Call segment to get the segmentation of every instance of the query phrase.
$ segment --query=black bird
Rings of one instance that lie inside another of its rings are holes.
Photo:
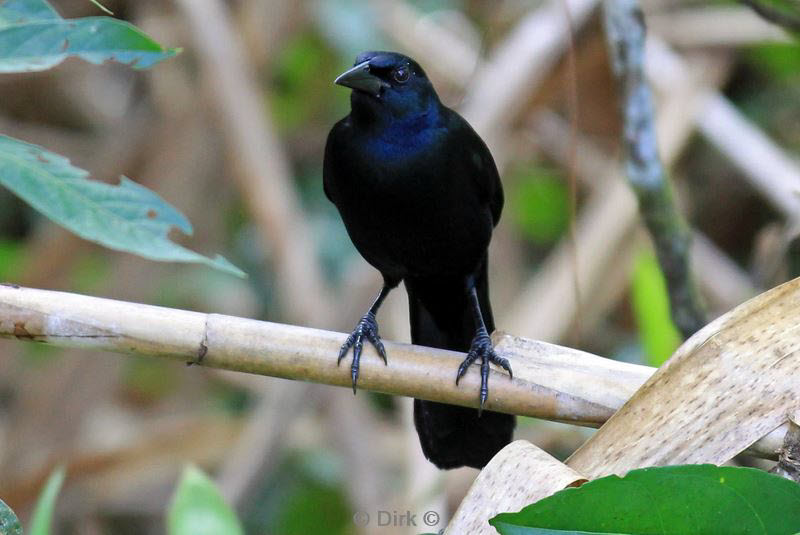
[[[489,335],[494,329],[487,282],[487,247],[503,206],[503,193],[496,166],[487,146],[463,118],[442,104],[422,68],[412,59],[394,52],[365,52],[358,56],[353,67],[337,77],[335,83],[352,89],[350,114],[334,125],[326,141],[323,187],[328,198],[337,206],[350,238],[362,256],[383,275],[384,285],[378,296],[340,350],[339,363],[353,347],[351,374],[354,393],[364,340],[371,342],[386,363],[386,353],[379,337],[375,314],[388,293],[404,280],[409,298],[412,343],[469,353],[456,373],[456,384],[474,361],[481,359],[480,409],[488,396],[489,362],[497,363],[511,375],[509,363],[494,352]],[[483,468],[496,452],[511,441],[515,416],[415,399],[414,418],[424,455],[440,469],[468,466]]]

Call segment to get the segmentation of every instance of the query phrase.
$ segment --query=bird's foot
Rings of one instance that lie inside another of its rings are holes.
[[[466,357],[459,367],[456,379],[456,385],[466,372],[471,364],[479,358],[481,359],[481,376],[480,401],[479,414],[483,409],[483,407],[488,397],[488,384],[489,366],[490,362],[498,365],[508,372],[510,377],[513,378],[513,374],[509,363],[507,359],[497,355],[492,345],[491,340],[485,328],[481,327],[478,330],[473,340],[469,351]]]
[[[337,361],[337,366],[346,355],[351,347],[353,348],[353,358],[351,366],[351,373],[353,392],[356,393],[356,388],[359,371],[360,359],[362,351],[364,340],[365,339],[372,343],[385,364],[388,364],[385,349],[378,332],[378,325],[374,313],[370,311],[361,319],[356,327],[341,347]]]

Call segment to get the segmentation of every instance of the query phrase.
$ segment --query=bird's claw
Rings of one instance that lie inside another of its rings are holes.
[[[498,365],[508,372],[510,378],[514,377],[508,360],[497,355],[492,345],[491,340],[485,328],[480,328],[473,339],[469,352],[459,367],[456,378],[457,385],[468,369],[479,357],[481,360],[481,375],[480,398],[479,415],[482,411],[485,403],[488,397],[488,386],[489,364],[493,363]]]
[[[378,332],[378,325],[375,316],[373,312],[368,312],[359,322],[355,329],[348,337],[340,350],[337,361],[337,367],[346,355],[351,347],[353,348],[353,358],[351,366],[351,374],[352,384],[354,395],[356,392],[356,388],[359,371],[360,359],[365,338],[375,347],[384,364],[388,364],[385,349]]]

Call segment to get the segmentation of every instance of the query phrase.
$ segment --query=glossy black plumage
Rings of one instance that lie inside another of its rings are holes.
[[[364,258],[382,273],[385,283],[383,291],[341,350],[339,360],[353,347],[352,379],[355,390],[361,349],[365,341],[373,343],[385,358],[374,315],[386,294],[403,280],[409,296],[412,343],[471,353],[459,373],[474,360],[481,359],[484,384],[479,394],[482,405],[486,397],[486,378],[490,360],[509,370],[508,362],[494,354],[487,336],[494,328],[487,283],[487,247],[503,206],[503,193],[496,166],[486,145],[463,118],[442,104],[424,72],[416,62],[397,53],[368,52],[358,56],[355,66],[337,79],[337,83],[352,88],[351,113],[332,127],[325,150],[324,185],[326,195],[338,208],[351,240]],[[482,466],[511,439],[515,417],[497,413],[415,400],[415,422],[425,455],[439,467]]]

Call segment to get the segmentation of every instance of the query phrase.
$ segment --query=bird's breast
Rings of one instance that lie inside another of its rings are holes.
[[[361,163],[356,162],[347,184],[348,209],[340,211],[352,240],[364,257],[383,271],[391,269],[413,275],[425,275],[427,269],[435,267],[436,271],[470,271],[482,256],[490,240],[492,225],[489,211],[472,192],[467,177],[454,173],[442,155],[415,147],[408,149],[395,145],[389,148],[384,145],[380,152],[370,151]]]
[[[401,124],[386,127],[375,135],[365,136],[361,145],[364,155],[371,162],[378,162],[383,165],[395,169],[399,166],[404,167],[413,167],[422,158],[434,156],[441,147],[445,132],[441,128],[425,127],[416,128],[412,125]]]

